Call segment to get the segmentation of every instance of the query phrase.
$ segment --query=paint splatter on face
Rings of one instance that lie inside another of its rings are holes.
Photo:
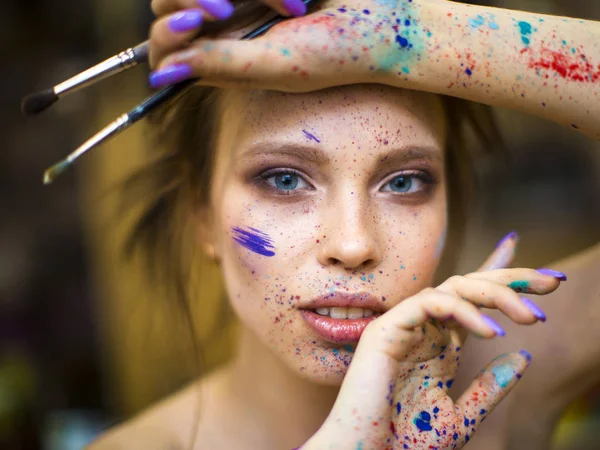
[[[302,130],[303,134],[309,139],[314,141],[318,143],[320,143],[320,140],[314,135],[305,130]]]
[[[445,128],[442,108],[437,97],[414,91],[406,91],[378,85],[354,85],[303,94],[288,94],[269,91],[229,92],[224,99],[222,122],[227,124],[227,133],[219,134],[211,195],[215,250],[219,255],[229,299],[245,330],[258,338],[253,352],[265,352],[280,359],[295,372],[315,382],[337,386],[341,383],[353,356],[356,344],[328,341],[307,324],[304,311],[314,299],[336,293],[351,295],[359,300],[373,295],[386,310],[431,284],[438,262],[435,258],[436,247],[446,225],[446,194],[444,151]]]
[[[233,227],[232,229],[234,241],[251,251],[260,255],[270,257],[275,255],[275,249],[269,236],[257,229],[250,227],[246,230],[238,227]]]

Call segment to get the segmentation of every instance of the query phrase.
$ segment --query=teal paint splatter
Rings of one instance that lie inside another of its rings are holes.
[[[492,368],[492,372],[495,378],[498,385],[503,388],[506,388],[513,378],[515,373],[511,366],[507,364],[503,364],[505,365],[496,366]]]
[[[530,45],[530,36],[532,35],[533,31],[532,27],[530,23],[524,21],[520,21],[517,25],[518,25],[520,30],[522,42],[526,45]]]
[[[485,24],[485,20],[483,16],[479,15],[478,15],[474,18],[470,18],[469,20],[469,24],[474,28],[478,28],[483,25]]]
[[[378,32],[370,33],[367,37],[368,47],[372,49],[377,70],[384,71],[396,70],[400,74],[407,74],[411,73],[413,66],[426,57],[426,40],[432,36],[430,31],[423,26],[420,20],[420,12],[410,0],[397,1],[397,7],[390,11],[390,15],[381,17],[384,26],[390,26],[396,37],[388,44],[384,44],[388,38],[386,34]]]
[[[281,51],[282,55],[287,56],[285,57],[290,57],[291,55],[291,53],[289,49],[285,48],[284,47]]]
[[[356,450],[363,450],[363,446],[364,444],[362,440],[360,441],[359,441],[357,445]]]
[[[527,281],[514,281],[510,283],[509,283],[508,287],[516,291],[517,292],[524,292],[528,291],[529,286],[529,282]]]

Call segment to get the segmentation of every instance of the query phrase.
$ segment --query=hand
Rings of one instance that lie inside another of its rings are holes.
[[[303,446],[303,450],[328,448],[343,449],[439,449],[462,448],[479,425],[517,382],[529,364],[530,355],[525,351],[499,356],[484,369],[455,403],[447,394],[457,368],[461,349],[468,331],[489,339],[505,332],[488,317],[482,314],[477,306],[498,309],[519,324],[532,324],[544,319],[543,313],[528,300],[523,300],[515,291],[525,291],[536,294],[548,294],[559,286],[563,274],[527,269],[496,269],[452,277],[437,287],[427,289],[401,302],[369,325],[362,336],[332,411],[320,430]],[[516,235],[502,241],[485,264],[484,268],[508,265],[512,257]]]
[[[418,1],[399,0],[394,12],[383,2],[364,0],[352,3],[353,8],[345,8],[340,0],[327,1],[319,5],[320,10],[307,16],[286,21],[274,27],[265,35],[250,41],[231,40],[232,36],[221,38],[199,39],[190,43],[196,30],[176,32],[169,25],[175,17],[170,12],[191,5],[192,0],[154,0],[153,7],[159,18],[153,26],[151,34],[151,62],[158,70],[151,75],[151,86],[156,87],[194,77],[203,77],[199,84],[223,87],[264,88],[286,91],[309,91],[337,85],[376,81],[389,67],[410,54],[406,48],[411,44],[403,36],[410,33],[405,24],[410,15],[416,28]],[[392,13],[402,18],[404,30],[397,31]],[[274,0],[269,0],[275,9],[281,11],[281,6],[275,7]],[[432,3],[439,0],[425,0]]]

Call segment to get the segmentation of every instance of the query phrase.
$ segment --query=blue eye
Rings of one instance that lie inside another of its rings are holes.
[[[396,176],[389,181],[383,186],[382,191],[401,193],[415,193],[424,189],[426,184],[428,183],[428,180],[424,180],[421,175],[413,174],[403,174]]]
[[[271,171],[261,175],[261,178],[274,189],[285,192],[290,192],[305,189],[310,189],[310,185],[306,182],[302,176],[290,170],[280,170],[276,172]]]
[[[399,176],[390,181],[389,184],[392,191],[397,192],[408,192],[410,189],[413,183],[412,177],[408,176]]]
[[[298,176],[294,174],[290,173],[283,173],[273,177],[275,182],[276,187],[283,190],[293,190],[297,187],[298,183]]]

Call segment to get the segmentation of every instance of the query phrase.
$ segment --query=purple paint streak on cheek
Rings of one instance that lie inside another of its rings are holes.
[[[310,133],[305,130],[302,130],[302,131],[307,138],[314,141],[318,143],[320,143],[320,141],[317,137]]]
[[[233,240],[249,250],[261,255],[270,257],[275,255],[274,249],[275,249],[269,236],[257,229],[248,226],[248,231],[238,227],[231,227],[234,234]]]

